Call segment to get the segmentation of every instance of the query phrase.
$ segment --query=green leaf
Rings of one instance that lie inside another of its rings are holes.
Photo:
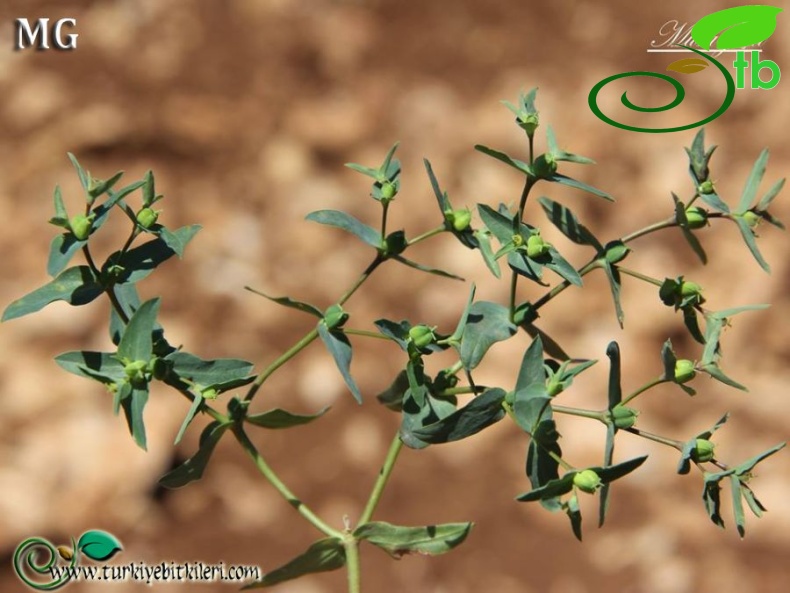
[[[688,221],[684,205],[673,192],[672,195],[675,206],[676,219],[681,229],[682,234],[702,263],[707,265],[707,256],[701,244],[688,225]]]
[[[681,453],[681,457],[678,464],[677,473],[683,475],[687,474],[690,470],[692,459],[692,453],[695,449],[697,439],[704,439],[709,440],[715,431],[725,424],[729,417],[729,413],[725,413],[710,429],[699,433],[684,443]]]
[[[730,471],[734,472],[736,475],[743,476],[750,473],[757,464],[776,453],[786,446],[786,442],[782,442],[775,446],[730,469]]]
[[[321,210],[309,213],[305,219],[319,223],[336,227],[346,231],[356,236],[369,245],[377,249],[382,246],[382,238],[379,232],[348,214],[344,212],[333,210]]]
[[[573,488],[573,479],[575,472],[568,472],[560,478],[555,480],[551,480],[543,486],[535,488],[528,492],[517,496],[516,500],[523,502],[528,502],[540,500],[551,500],[570,492]]]
[[[536,326],[530,323],[524,323],[520,326],[523,327],[530,337],[534,338],[538,336],[541,338],[545,352],[551,357],[563,361],[571,358],[558,343],[546,333]]]
[[[509,311],[506,307],[492,302],[478,301],[471,306],[462,338],[460,356],[465,368],[470,371],[477,366],[492,345],[497,342],[506,340],[516,334],[518,328],[510,321]]]
[[[542,384],[546,379],[543,362],[543,344],[540,336],[534,338],[530,345],[524,353],[518,375],[515,387],[515,391],[523,389],[534,383]]]
[[[389,387],[376,396],[377,400],[391,410],[398,412],[402,411],[403,401],[409,386],[408,376],[406,370],[401,370],[393,381]]]
[[[437,179],[434,174],[432,167],[428,159],[423,159],[424,164],[431,183],[432,188],[437,199],[439,207],[443,214],[449,210],[452,210],[452,206],[449,200],[446,192],[442,192]]]
[[[201,393],[196,394],[175,438],[174,443],[176,445],[180,442],[188,427],[194,418],[204,400],[204,399]]]
[[[621,279],[619,269],[614,265],[610,263],[603,257],[599,262],[605,273],[609,283],[618,323],[622,329],[624,326],[624,311],[623,311],[620,297],[621,285]]]
[[[433,268],[417,263],[397,254],[392,259],[414,269],[435,275],[447,278],[461,281],[465,281],[464,278],[442,270]]]
[[[617,428],[611,420],[607,425],[607,432],[604,453],[604,467],[612,465],[614,453],[615,436]],[[599,504],[599,528],[604,525],[609,503],[610,484],[606,483],[601,486]]]
[[[446,553],[461,544],[467,537],[473,526],[472,522],[460,523],[454,523],[413,527],[396,526],[385,522],[369,522],[355,529],[353,534],[356,538],[366,541],[384,550],[394,558],[398,559],[407,554],[436,555]]]
[[[377,180],[381,182],[388,180],[392,180],[400,171],[400,165],[398,161],[393,159],[394,154],[399,146],[399,142],[395,142],[388,152],[383,162],[378,171],[379,174]]]
[[[350,366],[352,355],[352,347],[346,335],[340,330],[329,330],[322,320],[317,325],[319,335],[332,356],[342,376],[353,396],[360,405],[362,402],[362,396],[356,383],[350,373]]]
[[[502,419],[505,414],[502,406],[505,396],[504,389],[494,388],[486,391],[473,399],[464,407],[436,422],[422,427],[411,430],[411,435],[423,442],[431,444],[439,444],[461,440],[479,432]]]
[[[715,363],[710,363],[700,367],[700,370],[708,374],[713,378],[726,385],[748,392],[748,389],[743,385],[726,376]]]
[[[80,552],[92,560],[99,562],[104,562],[110,559],[118,552],[122,550],[121,543],[116,537],[109,533],[101,530],[91,530],[82,534],[79,539],[76,548]]]
[[[559,183],[570,187],[575,188],[605,199],[614,203],[614,199],[610,194],[579,181],[558,173],[556,173],[547,180]]]
[[[709,173],[708,164],[711,157],[716,148],[715,144],[706,151],[704,145],[704,128],[700,128],[694,139],[691,148],[684,148],[689,158],[689,172],[696,186],[709,178]]]
[[[661,378],[668,381],[674,381],[675,366],[677,358],[672,348],[671,340],[668,339],[664,344],[662,348],[661,354],[664,370]]]
[[[160,298],[154,298],[142,304],[134,313],[124,331],[118,346],[118,356],[133,361],[147,361],[151,359],[153,351],[153,340],[152,335],[160,303]]]
[[[131,283],[127,283],[113,286],[112,289],[118,302],[121,306],[127,319],[140,307],[141,301],[135,285]],[[112,342],[117,346],[127,324],[119,317],[115,307],[110,307],[110,317],[109,332]],[[160,325],[156,324],[154,329],[161,329]]]
[[[103,293],[103,289],[91,270],[88,266],[76,266],[67,269],[45,285],[11,303],[5,310],[2,317],[3,322],[36,312],[53,302],[62,300],[74,306],[80,306],[90,303]]]
[[[461,341],[472,307],[476,290],[476,285],[472,284],[467,302],[455,330],[449,339],[456,341]]]
[[[253,364],[247,361],[232,358],[209,360],[204,360],[192,354],[182,351],[176,351],[166,356],[165,360],[172,363],[172,370],[178,377],[183,378],[206,387],[212,386],[221,389],[228,384],[234,384],[239,381],[253,380],[251,373],[253,369]]]
[[[480,251],[486,265],[496,278],[501,278],[501,271],[494,255],[491,245],[489,232],[481,230],[474,231],[474,236],[477,240]]]
[[[758,263],[766,272],[770,273],[770,267],[761,254],[757,246],[754,233],[745,220],[741,217],[736,215],[732,217],[738,227],[747,246]]]
[[[693,40],[705,50],[711,49],[714,39],[716,39],[716,49],[738,49],[765,41],[774,33],[777,23],[777,15],[784,9],[765,5],[750,5],[724,9],[709,14],[700,19],[693,27],[691,33]]]
[[[761,181],[764,176],[769,155],[768,149],[764,149],[757,158],[747,180],[735,213],[742,214],[749,209],[756,197],[758,188]]]
[[[622,402],[621,374],[621,358],[619,346],[617,342],[611,341],[607,347],[606,353],[610,360],[610,369],[608,383],[608,409],[612,409]],[[672,372],[674,377],[674,364]]]
[[[243,287],[249,291],[283,306],[295,309],[315,316],[322,320],[323,316],[323,312],[318,308],[311,304],[295,300],[287,296],[281,297],[273,297],[248,286]]]
[[[60,187],[56,185],[53,196],[54,205],[55,213],[55,218],[68,221],[69,217],[62,198],[62,192]]]
[[[484,204],[478,204],[478,212],[482,221],[490,233],[494,235],[502,246],[511,242],[514,232],[514,217],[508,217]]]
[[[159,479],[158,483],[163,487],[173,489],[182,487],[193,481],[199,480],[203,474],[215,447],[226,430],[232,425],[215,421],[206,426],[201,434],[198,451],[189,459]]]
[[[582,279],[574,267],[566,260],[562,256],[553,246],[549,249],[550,260],[543,265],[556,273],[565,280],[576,286],[582,286]]]
[[[182,258],[187,243],[191,238],[191,236],[185,237],[169,230],[165,227],[160,225],[157,235],[165,244],[169,248],[180,258]],[[192,225],[196,227],[195,232],[201,228],[200,225]]]
[[[71,233],[61,233],[53,238],[50,248],[47,265],[47,271],[49,275],[53,277],[62,272],[76,252],[87,244],[87,240],[80,241]]]
[[[531,169],[528,164],[517,159],[514,159],[505,153],[495,150],[483,145],[478,144],[474,146],[475,150],[479,151],[510,166],[524,174],[528,175],[532,174]]]
[[[342,542],[339,538],[331,537],[319,540],[311,545],[306,552],[280,567],[264,575],[262,579],[245,586],[241,589],[251,589],[268,587],[309,574],[336,570],[343,567],[346,562],[345,550]]]
[[[543,264],[529,257],[525,254],[521,252],[508,253],[507,261],[510,268],[518,274],[527,278],[543,286],[548,286],[548,283],[542,281]]]
[[[378,169],[374,168],[367,167],[356,163],[346,163],[345,166],[351,169],[376,180],[379,178],[379,173]]]
[[[132,388],[129,396],[122,399],[121,403],[123,407],[127,422],[130,432],[138,446],[144,450],[147,450],[147,442],[143,416],[144,409],[149,397],[148,386],[138,387],[128,384]]]
[[[101,381],[106,384],[118,383],[125,380],[124,365],[111,353],[87,351],[75,351],[61,354],[55,357],[55,362],[66,371],[79,376]]]
[[[741,480],[736,475],[729,475],[732,499],[733,512],[738,532],[741,538],[743,538],[745,534],[745,520],[742,497],[741,486]]]
[[[696,341],[704,345],[706,343],[703,335],[700,329],[697,317],[697,311],[693,305],[682,307],[684,323],[690,334]]]
[[[573,494],[565,504],[565,511],[570,520],[573,533],[578,540],[582,542],[582,518],[577,496]]]
[[[756,517],[760,518],[763,512],[768,511],[755,496],[751,489],[745,484],[741,482],[741,492],[749,507],[752,512]]]
[[[160,237],[156,238],[132,249],[123,254],[116,252],[111,255],[103,267],[103,272],[113,265],[123,266],[124,272],[116,279],[116,283],[134,283],[143,279],[152,273],[157,266],[169,259],[177,253]],[[182,245],[186,245],[200,229],[200,225],[191,225],[177,229],[174,233],[179,239]]]
[[[524,388],[515,391],[513,397],[514,401],[512,406],[513,416],[517,424],[526,432],[531,435],[536,431],[540,423],[552,418],[551,398],[547,392],[545,382],[537,382],[531,384]]]
[[[559,477],[558,471],[559,463],[556,459],[561,458],[562,453],[559,443],[560,435],[556,429],[556,424],[554,420],[542,420],[533,432],[528,448],[526,463],[526,473],[533,488],[538,488]]]
[[[549,219],[566,237],[575,243],[583,245],[589,245],[600,251],[603,250],[603,246],[591,232],[581,223],[570,209],[561,204],[543,196],[538,199],[539,202]]]
[[[720,490],[719,479],[709,479],[715,475],[706,474],[703,490],[703,500],[708,514],[712,522],[722,528],[725,526],[720,512]]]
[[[78,175],[81,185],[87,194],[89,190],[90,184],[90,177],[81,166],[76,158],[73,154],[69,152],[67,154]]]
[[[613,466],[592,468],[599,476],[605,484],[621,478],[630,473],[642,465],[647,458],[647,455],[635,458]]]
[[[729,213],[730,211],[729,207],[715,192],[709,193],[703,193],[701,192],[697,194],[707,205],[716,210],[725,213]]]
[[[756,210],[763,212],[767,209],[784,186],[786,179],[782,178],[776,182],[771,187],[760,200],[757,206]]]
[[[273,429],[280,429],[307,424],[323,416],[331,407],[328,406],[323,408],[315,414],[307,415],[303,415],[295,414],[279,408],[272,409],[262,413],[249,416],[246,417],[247,422],[264,428]]]

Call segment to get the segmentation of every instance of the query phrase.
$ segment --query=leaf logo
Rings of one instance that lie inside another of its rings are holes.
[[[716,38],[716,49],[735,49],[760,43],[766,40],[775,32],[777,24],[777,15],[784,9],[765,5],[751,5],[730,8],[715,12],[705,16],[694,25],[691,32],[693,40],[701,47],[706,50],[710,50]]]
[[[668,65],[666,69],[668,71],[673,71],[684,74],[690,74],[699,72],[708,67],[708,62],[700,58],[684,58],[675,61]]]

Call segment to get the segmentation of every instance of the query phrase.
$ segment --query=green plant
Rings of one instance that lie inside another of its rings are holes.
[[[562,163],[592,164],[592,160],[560,149],[551,127],[547,128],[547,153],[534,156],[534,135],[540,124],[533,89],[508,106],[529,141],[527,162],[479,144],[476,149],[523,173],[525,180],[517,207],[477,205],[482,226],[474,227],[470,210],[454,208],[427,159],[424,164],[443,219],[438,226],[408,239],[404,230],[388,231],[387,212],[400,190],[401,166],[392,147],[380,167],[347,166],[373,179],[370,196],[381,205],[381,225],[376,229],[341,211],[321,210],[308,214],[307,220],[341,229],[356,236],[371,253],[371,261],[351,287],[326,309],[288,297],[275,297],[247,288],[273,302],[315,317],[315,327],[284,353],[255,374],[251,363],[236,359],[206,360],[169,344],[157,320],[160,298],[141,300],[136,285],[174,254],[180,257],[200,227],[196,225],[171,230],[159,223],[159,213],[151,207],[164,197],[156,193],[153,174],[117,190],[121,172],[106,180],[93,179],[70,154],[85,194],[84,213],[69,217],[59,188],[55,188],[53,224],[64,229],[52,242],[47,269],[53,280],[7,306],[3,321],[36,312],[55,300],[82,306],[104,295],[112,302],[109,330],[115,352],[73,351],[55,358],[64,370],[103,384],[112,395],[115,414],[123,410],[132,436],[141,448],[146,448],[144,413],[152,381],[164,382],[185,397],[190,405],[174,441],[178,443],[198,413],[211,416],[193,456],[161,478],[160,484],[175,489],[200,479],[219,440],[228,432],[236,439],[266,480],[324,536],[305,552],[248,587],[266,587],[308,573],[347,567],[350,592],[360,591],[359,545],[366,541],[396,557],[411,553],[442,554],[463,543],[472,526],[471,522],[409,527],[372,519],[403,446],[419,449],[465,439],[508,417],[529,439],[525,470],[531,487],[517,501],[539,501],[545,509],[567,513],[575,536],[582,539],[579,492],[600,496],[598,524],[604,524],[612,483],[638,468],[647,456],[613,463],[617,432],[627,432],[675,449],[680,453],[679,473],[689,473],[692,464],[702,471],[704,505],[712,521],[721,527],[720,492],[722,481],[731,487],[736,528],[744,536],[743,500],[757,517],[764,509],[750,488],[753,466],[784,446],[784,442],[738,465],[729,467],[716,457],[711,435],[728,419],[726,414],[710,429],[680,441],[638,429],[638,410],[631,406],[640,395],[660,384],[673,383],[691,396],[696,391],[688,385],[701,372],[726,385],[746,389],[721,371],[721,332],[735,314],[768,306],[751,305],[719,311],[706,309],[702,286],[681,277],[656,279],[622,265],[640,237],[677,227],[703,262],[708,259],[694,231],[724,219],[735,223],[759,265],[769,270],[756,245],[754,228],[760,220],[784,228],[767,210],[785,181],[776,182],[755,205],[769,152],[759,155],[736,208],[730,209],[711,182],[708,166],[714,147],[705,149],[702,130],[687,150],[694,191],[686,204],[673,194],[674,208],[670,217],[611,241],[601,242],[567,207],[545,196],[537,200],[549,221],[571,241],[591,249],[589,261],[574,267],[525,217],[528,198],[537,184],[559,183],[611,201],[610,195],[559,172]],[[362,513],[353,526],[334,527],[318,516],[283,483],[248,436],[248,430],[286,428],[314,422],[328,410],[302,416],[281,409],[253,410],[254,397],[273,373],[318,338],[326,345],[354,399],[365,400],[350,371],[352,352],[351,337],[385,339],[403,352],[404,368],[376,399],[400,415],[400,425]],[[656,299],[682,313],[684,324],[701,349],[697,360],[678,359],[668,339],[661,352],[661,374],[623,396],[620,378],[620,349],[615,341],[606,349],[610,367],[607,398],[600,410],[574,408],[555,403],[576,377],[597,361],[572,357],[536,324],[541,309],[593,270],[602,270],[609,282],[617,319],[622,327],[625,315],[619,301],[623,274],[656,286]],[[501,260],[506,261],[511,276],[505,304],[476,300],[474,284],[455,328],[448,334],[437,326],[382,318],[374,323],[377,331],[348,327],[352,314],[343,307],[381,265],[402,265],[449,279],[461,280],[453,274],[418,263],[404,256],[412,246],[442,234],[452,235],[467,249],[479,251],[492,274],[502,277]],[[556,415],[574,415],[604,423],[607,431],[600,466],[575,467],[562,453]],[[473,373],[494,344],[515,337],[522,329],[531,339],[509,386],[477,385]],[[90,241],[113,212],[127,217],[131,227],[127,240],[99,266],[93,258]],[[452,349],[458,359],[450,367],[428,371],[431,354]],[[523,278],[546,289],[537,299],[520,301],[519,280]],[[73,256],[81,250],[86,264],[68,267]],[[547,269],[562,278],[553,287],[545,280]],[[139,190],[142,204],[135,210],[128,201]],[[225,395],[244,387],[246,394]]]

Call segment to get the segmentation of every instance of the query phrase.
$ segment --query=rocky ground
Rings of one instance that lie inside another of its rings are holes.
[[[427,156],[455,204],[513,202],[521,189],[518,174],[471,149],[478,142],[524,155],[523,135],[498,101],[538,85],[541,120],[552,125],[562,146],[597,160],[596,167],[567,166],[573,175],[618,197],[615,205],[551,185],[538,189],[570,205],[601,237],[614,238],[671,214],[671,190],[686,197],[690,190],[684,151],[695,133],[637,134],[604,125],[587,108],[588,89],[607,75],[630,70],[662,71],[673,55],[644,52],[666,20],[693,20],[719,7],[670,0],[660,3],[558,1],[554,3],[363,0],[241,0],[231,3],[165,0],[7,1],[0,8],[0,269],[2,306],[45,282],[53,186],[60,184],[71,208],[79,204],[78,184],[65,154],[72,151],[98,177],[123,169],[132,180],[154,169],[168,226],[197,223],[204,227],[181,261],[172,261],[140,286],[145,297],[163,294],[162,321],[171,340],[204,357],[236,356],[264,365],[303,335],[311,321],[242,290],[244,284],[327,306],[367,264],[368,255],[340,232],[303,221],[312,209],[341,208],[375,225],[378,205],[367,197],[366,180],[342,166],[347,160],[375,165],[396,139],[403,164],[403,190],[391,209],[391,225],[414,237],[440,221],[420,160]],[[475,520],[476,526],[466,544],[445,557],[392,560],[370,548],[363,555],[364,582],[369,591],[508,592],[765,593],[784,591],[788,580],[790,456],[782,453],[760,467],[755,489],[770,513],[761,521],[749,519],[745,541],[710,524],[700,499],[701,478],[674,474],[676,455],[626,435],[618,445],[619,458],[651,453],[645,467],[615,487],[608,526],[595,529],[593,502],[585,500],[585,543],[575,542],[564,518],[512,500],[528,487],[522,470],[526,436],[505,422],[467,442],[420,451],[405,450],[377,517],[403,524]],[[194,452],[200,428],[196,424],[173,453],[172,440],[186,411],[184,400],[157,388],[147,410],[149,452],[137,449],[101,388],[61,372],[51,357],[66,350],[107,348],[105,303],[74,309],[59,304],[0,328],[0,587],[5,592],[24,590],[9,569],[15,545],[35,534],[62,543],[90,528],[109,529],[125,544],[117,562],[203,561],[275,567],[307,547],[317,534],[299,520],[227,438],[201,482],[179,491],[159,491],[155,481],[169,466]],[[712,309],[770,301],[770,310],[745,314],[724,334],[725,369],[751,387],[747,395],[699,377],[694,400],[668,387],[639,400],[643,428],[682,439],[710,425],[728,409],[733,417],[718,439],[723,459],[742,460],[788,437],[788,236],[772,228],[761,229],[760,246],[773,269],[770,277],[757,267],[732,225],[721,224],[700,233],[712,261],[702,268],[675,230],[634,242],[632,266],[659,278],[685,273],[703,285]],[[354,405],[328,355],[316,345],[272,377],[258,398],[260,407],[283,406],[304,413],[332,404],[332,412],[313,426],[255,436],[272,465],[304,500],[337,526],[358,515],[399,419],[372,400],[403,364],[399,353],[376,345],[355,355],[353,371],[369,402]],[[624,281],[625,331],[618,329],[604,278],[592,274],[583,291],[570,289],[545,311],[542,326],[576,355],[602,359],[611,338],[622,344],[626,390],[661,372],[658,354],[667,337],[690,359],[700,354],[652,287]],[[772,149],[766,184],[787,174],[790,154],[785,128],[790,103],[786,83],[770,91],[739,90],[732,108],[706,128],[709,141],[718,145],[713,176],[726,200],[736,202],[752,163],[763,146]],[[348,303],[359,328],[382,316],[453,327],[466,298],[466,286],[391,266]],[[506,299],[507,282],[492,279],[477,255],[442,236],[421,246],[414,258],[455,272],[478,284],[478,299]],[[73,52],[11,51],[13,18],[77,17],[78,49]],[[714,73],[685,78],[687,101],[663,122],[687,123],[715,111],[724,91]],[[564,451],[580,464],[598,461],[603,435],[598,426],[563,420]],[[498,346],[480,370],[480,381],[509,386],[526,342],[523,337]],[[602,407],[607,370],[603,362],[578,381],[564,403]],[[344,590],[341,571],[280,586],[284,593],[319,593]],[[781,14],[778,33],[765,44],[766,57],[790,68],[790,49]],[[669,102],[669,92],[657,81],[632,84],[634,102]],[[547,227],[544,232],[577,265],[588,256]],[[779,196],[775,214],[790,221],[789,196]],[[73,584],[73,593],[104,591],[100,584]],[[118,593],[149,590],[129,583],[113,586]],[[99,241],[109,251],[119,239],[109,231]],[[533,203],[528,217],[546,227],[538,207]],[[622,90],[601,100],[612,111]],[[203,585],[205,592],[233,590],[231,585]],[[170,585],[168,591],[192,591],[191,585]]]

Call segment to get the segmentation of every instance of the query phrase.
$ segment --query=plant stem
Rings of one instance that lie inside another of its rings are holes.
[[[344,327],[342,332],[348,335],[355,335],[373,338],[389,341],[393,340],[392,339],[382,334],[375,332],[367,330],[353,329],[346,328]]]
[[[292,492],[280,479],[263,458],[244,430],[241,424],[237,423],[233,425],[232,430],[239,443],[253,461],[260,472],[285,499],[289,504],[317,529],[328,536],[342,538],[343,534],[329,526],[298,498]]]
[[[623,401],[622,399],[621,405],[625,405],[644,392],[656,386],[669,381],[666,379],[659,377],[659,378],[652,380],[639,388],[635,391],[627,396]]]
[[[410,246],[420,242],[431,237],[441,233],[447,229],[444,224],[415,237],[415,238],[407,240],[407,245]]]
[[[676,449],[682,452],[683,444],[681,442],[641,430],[634,427],[621,429],[646,439],[666,445]]]
[[[349,300],[351,296],[355,293],[368,278],[379,265],[384,261],[381,255],[377,255],[374,259],[363,272],[352,286],[342,295],[337,304],[342,305]]]
[[[381,233],[382,239],[386,237],[386,232],[388,209],[390,201],[388,200],[383,202],[382,203],[382,214]]]
[[[583,409],[579,408],[562,406],[552,404],[552,410],[559,413],[594,419],[598,420],[605,423],[605,413],[596,411]]]
[[[360,593],[360,572],[359,549],[359,543],[354,537],[344,538],[344,545],[346,556],[346,567],[348,578],[348,593]]]
[[[369,522],[378,504],[384,489],[388,481],[403,445],[398,432],[392,441],[383,464],[362,514],[359,520],[359,526]]]
[[[318,330],[314,328],[309,332],[295,344],[280,356],[258,375],[245,396],[244,401],[251,401],[264,382],[278,369],[284,364],[294,357],[318,337]]]
[[[618,266],[619,271],[625,274],[639,279],[651,284],[661,287],[664,284],[659,280],[651,277],[621,266]]]
[[[525,182],[520,199],[517,216],[514,222],[514,227],[513,231],[514,235],[519,234],[527,199],[533,183],[533,178],[528,176]],[[513,270],[511,274],[509,315],[510,321],[513,322],[516,308],[516,298],[518,279],[518,274]],[[530,162],[532,162],[532,140],[530,137]]]
[[[554,287],[534,303],[533,309],[537,310],[546,304],[572,284],[569,281],[565,280]],[[579,277],[582,277],[597,267],[598,267],[598,263],[597,259],[593,259],[578,270]]]
[[[673,217],[657,223],[648,226],[627,235],[621,238],[622,243],[627,243],[645,235],[649,234],[653,232],[667,228],[670,228],[678,225],[674,216]]]

